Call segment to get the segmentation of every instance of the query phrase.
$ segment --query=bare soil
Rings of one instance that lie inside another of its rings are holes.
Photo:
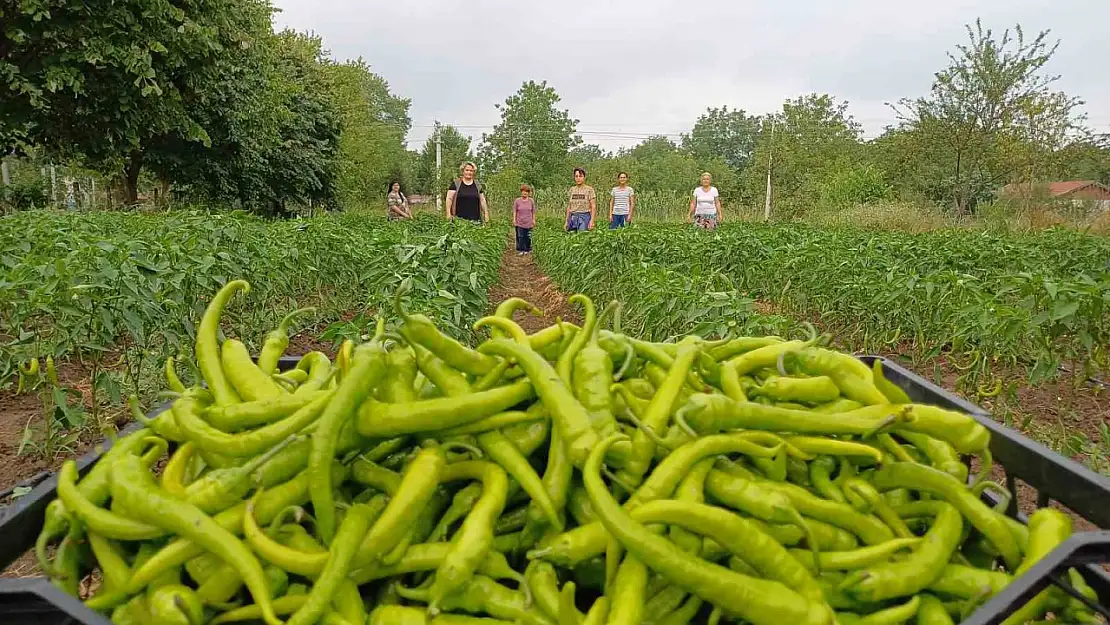
[[[510,245],[506,250],[501,261],[500,281],[490,288],[489,297],[491,312],[500,302],[513,297],[520,297],[530,302],[542,310],[543,315],[538,317],[523,311],[517,311],[513,318],[527,333],[533,333],[556,323],[558,318],[577,324],[582,324],[581,311],[567,302],[567,296],[541,271],[530,254],[519,256]]]

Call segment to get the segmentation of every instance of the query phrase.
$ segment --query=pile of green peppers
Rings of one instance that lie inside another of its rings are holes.
[[[652,343],[622,333],[618,303],[599,312],[585,295],[570,298],[582,311],[582,326],[561,322],[529,335],[513,319],[540,311],[519,297],[508,300],[474,326],[490,337],[475,348],[441,333],[431,318],[404,310],[404,287],[367,342],[342,344],[334,361],[321,351],[304,354],[290,370],[278,370],[298,310],[267,336],[256,361],[239,339],[220,340],[220,316],[233,297],[251,288],[237,279],[213,297],[196,331],[196,363],[202,383],[186,388],[170,359],[164,367],[171,407],[148,418],[131,398],[141,429],[118,439],[83,478],[72,461],[64,464],[35,551],[52,581],[119,625],[254,623],[304,625],[523,623],[535,625],[741,623],[808,625],[955,624],[1066,539],[1072,531],[1071,517],[1052,508],[1039,509],[1024,526],[1003,513],[1008,493],[990,480],[989,432],[968,415],[913,401],[881,369],[824,346],[824,338],[743,337]],[[1019,609],[1006,623],[1036,622],[1049,616],[1075,623],[1098,622],[1083,602],[1052,587]],[[1072,587],[1097,600],[1079,573],[1070,571]],[[985,488],[1002,493],[1000,506],[984,504]],[[971,457],[978,458],[977,475],[968,476]]]

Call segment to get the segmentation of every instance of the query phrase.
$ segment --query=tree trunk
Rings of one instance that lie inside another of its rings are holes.
[[[137,191],[137,185],[142,166],[142,154],[139,150],[134,150],[129,154],[125,172],[125,188],[127,203],[131,205],[137,204],[138,200]]]

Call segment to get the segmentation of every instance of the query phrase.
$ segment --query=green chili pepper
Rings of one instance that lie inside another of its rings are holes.
[[[534,396],[533,383],[523,379],[513,384],[467,395],[449,395],[445,397],[398,404],[389,404],[370,399],[366,400],[358,411],[357,422],[358,432],[364,437],[385,438],[406,434],[436,431],[468,424],[489,417],[529,399]]]
[[[218,406],[240,402],[238,395],[222,368],[219,340],[219,328],[220,318],[227,304],[237,291],[241,291],[245,294],[250,292],[250,285],[244,280],[230,281],[215,294],[206,309],[197,330],[195,352],[200,371]]]
[[[289,344],[289,329],[295,318],[308,314],[315,314],[316,310],[313,306],[292,311],[279,322],[278,326],[267,335],[257,361],[259,369],[266,375],[272,374],[277,370],[278,362]]]
[[[186,388],[176,373],[175,364],[175,359],[172,355],[167,358],[164,365],[163,372],[169,389],[174,392],[181,393],[185,392]]]
[[[694,504],[705,503],[705,482],[715,463],[715,458],[704,458],[694,465],[680,483],[674,497],[676,501]],[[699,554],[703,546],[701,537],[679,525],[672,525],[669,530],[669,537],[680,548],[689,553]]]
[[[203,625],[205,618],[203,605],[196,592],[184,585],[168,585],[158,589],[149,597],[148,602],[151,617],[155,622],[170,625]]]
[[[939,576],[928,587],[929,591],[944,596],[978,600],[990,597],[999,592],[1012,581],[1012,577],[1004,572],[981,569],[955,564],[947,564]]]
[[[530,563],[525,571],[525,578],[531,594],[539,608],[551,618],[558,618],[560,611],[560,595],[558,575],[555,569],[547,562],[536,560]]]
[[[872,371],[866,364],[850,355],[835,351],[811,346],[790,354],[788,370],[796,371],[812,376],[827,376],[833,379],[844,397],[861,402],[865,405],[879,405],[888,403],[886,398],[875,385]]]
[[[54,559],[51,564],[50,575],[51,582],[54,586],[75,597],[79,595],[80,582],[83,577],[82,568],[82,563],[85,558],[85,533],[84,526],[79,522],[70,522],[65,536],[55,551]]]
[[[692,396],[676,417],[676,421],[692,434],[699,433],[704,434],[733,429],[751,429],[793,432],[803,434],[844,435],[860,435],[866,437],[887,428],[904,422],[906,410],[892,406],[869,406],[853,412],[833,415],[786,409],[749,402],[738,402],[723,395],[697,394]]]
[[[330,547],[326,565],[313,585],[306,601],[287,621],[287,625],[314,625],[327,609],[349,571],[357,550],[379,511],[367,505],[356,504],[348,510]]]
[[[848,575],[840,585],[840,589],[857,599],[868,602],[876,602],[903,596],[913,595],[927,587],[939,577],[945,564],[956,550],[961,536],[962,520],[960,513],[955,507],[938,501],[936,519],[920,544],[910,555],[899,561],[873,565]]]
[[[265,453],[254,458],[241,466],[224,469],[214,469],[186,487],[184,493],[184,499],[206,513],[213,514],[224,510],[240,502],[253,486],[259,470],[292,441],[287,439]]]
[[[876,386],[885,397],[889,403],[896,404],[907,404],[912,402],[911,398],[907,395],[903,389],[895,384],[887,380],[884,374],[881,360],[876,359],[872,365],[873,379]]]
[[[852,412],[863,407],[862,403],[849,399],[841,398],[836,400],[810,408],[809,411],[825,414],[838,414]]]
[[[809,570],[816,572],[818,563],[821,571],[830,570],[853,570],[884,562],[899,552],[915,547],[921,543],[922,539],[918,538],[897,538],[880,544],[847,551],[825,551],[818,553],[807,550],[793,549],[788,553]]]
[[[467,347],[456,340],[440,332],[429,318],[423,315],[406,313],[400,299],[411,287],[407,279],[398,290],[394,298],[394,310],[397,316],[403,320],[401,334],[411,344],[417,342],[453,368],[471,375],[485,375],[498,364],[495,359]],[[425,371],[429,378],[435,380]]]
[[[606,595],[610,600],[610,609],[608,619],[608,623],[615,625],[637,625],[643,621],[645,598],[648,577],[648,568],[644,563],[631,554],[627,554],[620,564],[611,587],[606,587]]]
[[[478,435],[478,443],[482,450],[512,476],[540,509],[551,527],[558,531],[563,531],[563,522],[542,480],[528,462],[527,458],[499,431],[491,431]]]
[[[507,588],[487,577],[476,575],[457,591],[441,601],[445,610],[460,610],[472,613],[488,614],[496,618],[509,619],[527,625],[555,625],[550,619],[528,608],[524,594]],[[433,588],[426,590],[415,590],[404,588],[398,588],[399,594],[406,599],[420,601],[429,603],[429,614],[436,614],[432,606],[436,605]]]
[[[840,390],[834,381],[826,376],[818,376],[803,378],[782,377],[778,376],[769,379],[748,394],[754,397],[765,397],[775,402],[800,402],[808,404],[820,404],[836,400],[840,395]]]
[[[120,458],[113,467],[111,492],[122,508],[141,521],[190,539],[205,549],[218,555],[227,563],[235,566],[257,604],[261,607],[264,620],[270,625],[282,625],[272,609],[262,568],[252,553],[233,535],[193,505],[175,499],[161,491],[138,457]],[[133,575],[132,586],[136,579]]]
[[[179,537],[163,548],[140,566],[136,564],[129,589],[136,592],[144,587],[162,571],[184,564],[190,560],[205,553],[205,548],[189,538]],[[259,523],[269,523],[282,511],[289,507],[307,502],[309,497],[309,481],[307,473],[302,473],[292,479],[258,495],[256,502],[254,516]],[[247,504],[244,502],[214,516],[212,520],[222,529],[237,535],[243,532],[244,518]],[[342,480],[346,475],[344,467],[335,463],[333,467],[333,479]]]
[[[92,531],[105,537],[120,540],[147,540],[164,536],[166,532],[161,527],[139,521],[96,506],[82,495],[76,486],[77,469],[75,460],[66,460],[59,470],[57,488],[58,496],[63,502],[67,511],[73,515]],[[117,458],[113,464],[113,472],[118,464],[132,457],[137,463],[142,461],[135,456]]]
[[[76,487],[78,492],[93,505],[99,507],[106,503],[110,495],[110,476],[111,466],[118,457],[138,452],[144,445],[151,441],[152,433],[149,429],[143,428],[115,440],[111,447],[78,483]],[[36,540],[35,551],[40,567],[49,577],[52,568],[47,555],[47,548],[50,543],[65,535],[69,527],[68,512],[60,496],[47,505],[44,515],[43,526]]]
[[[394,495],[400,487],[402,479],[400,474],[380,466],[368,459],[360,456],[351,465],[351,478],[364,485],[371,486],[385,494]]]
[[[680,526],[711,538],[720,545],[749,564],[764,578],[781,582],[812,602],[823,603],[823,594],[815,580],[801,563],[792,558],[784,547],[754,524],[721,508],[694,503],[678,502],[674,500],[657,500],[643,505],[631,513],[631,517],[638,522],[646,524],[661,523]]]
[[[550,442],[545,471],[542,478],[545,490],[558,515],[565,507],[573,477],[574,467],[559,429],[555,427],[550,430]],[[529,517],[522,532],[521,541],[525,547],[530,547],[542,534],[547,533],[548,526],[544,521],[544,510],[537,504],[529,504]]]
[[[366,401],[377,382],[383,378],[386,372],[385,353],[380,340],[373,340],[357,347],[353,352],[350,370],[324,408],[311,438],[311,450],[309,458],[310,493],[321,539],[328,545],[334,535],[336,522],[331,477],[331,464],[336,454],[336,449],[343,425],[354,416],[359,405]]]
[[[754,350],[765,347],[782,343],[785,341],[780,337],[774,336],[767,336],[765,337],[738,337],[730,340],[724,344],[715,346],[709,349],[707,353],[716,361],[724,361]]]
[[[903,429],[928,435],[951,444],[959,453],[968,454],[979,453],[988,449],[990,437],[988,430],[968,415],[934,406],[918,404],[908,404],[907,409],[908,420],[897,425],[898,430]]]
[[[599,344],[599,325],[596,318],[590,314],[593,304],[586,306],[586,320],[581,334],[587,337],[586,342],[576,354],[569,354],[572,358],[572,371],[568,381],[572,386],[575,395],[586,409],[590,417],[591,424],[601,437],[617,432],[617,422],[613,412],[613,400],[610,390],[610,386],[614,373],[613,361],[610,356]],[[561,357],[560,363],[569,355],[565,352]]]
[[[1029,517],[1029,537],[1026,547],[1026,554],[1014,571],[1015,578],[1023,575],[1041,559],[1069,537],[1072,531],[1072,520],[1065,514],[1052,508],[1040,508]],[[1003,621],[1003,625],[1019,625],[1029,620],[1040,618],[1048,611],[1052,598],[1051,588],[1041,592]],[[994,537],[976,526],[985,535],[991,540],[1000,551],[1004,548],[996,542]]]
[[[222,345],[220,353],[222,367],[225,375],[238,395],[245,401],[258,401],[280,396],[286,393],[271,377],[269,373],[264,373],[254,362],[246,345],[235,339],[226,339]]]
[[[927,458],[933,467],[951,475],[962,483],[968,481],[968,468],[954,448],[948,443],[928,435],[906,431],[899,431],[897,435],[911,444]]]
[[[482,494],[451,541],[452,549],[436,572],[433,584],[429,590],[429,612],[434,614],[443,600],[468,582],[479,564],[493,546],[493,527],[504,508],[507,497],[508,479],[505,471],[493,463],[472,461],[458,463],[448,466],[444,473],[443,481],[454,481],[462,479],[480,480],[482,484]]]
[[[101,572],[102,582],[107,586],[108,590],[120,590],[126,588],[131,575],[130,567],[127,562],[124,552],[119,545],[95,532],[88,532],[86,536],[92,553]]]
[[[309,392],[302,392],[291,394],[285,394],[265,400],[254,401],[224,406],[207,406],[203,412],[203,419],[213,427],[224,432],[235,432],[275,422],[292,415],[319,398],[331,396],[334,392],[329,390],[316,390]],[[303,386],[296,390],[303,391]]]
[[[330,360],[324,352],[315,351],[304,354],[297,364],[297,370],[308,371],[308,378],[300,384],[293,394],[298,395],[310,394],[322,390],[333,379],[334,371]]]
[[[903,488],[927,492],[939,497],[951,504],[980,532],[989,538],[1001,553],[1008,566],[1017,567],[1021,561],[1020,547],[1004,521],[1000,520],[1000,516],[984,504],[961,483],[950,475],[933,468],[911,463],[889,463],[870,475],[869,480],[880,491]]]
[[[754,624],[790,622],[799,623],[831,623],[825,610],[778,582],[746,577],[678,550],[667,540],[635,522],[612,497],[600,474],[601,465],[610,445],[620,439],[620,435],[607,438],[594,448],[582,474],[592,505],[608,531],[634,556],[652,564],[653,570],[675,584]]]
[[[260,620],[262,613],[258,605],[249,605],[230,610],[221,614],[210,621],[208,625],[221,625],[225,623]],[[271,602],[275,614],[282,615],[293,614],[304,606],[308,600],[308,594],[288,594]],[[339,617],[333,612],[328,612],[320,621],[321,625],[354,625]]]
[[[546,360],[528,347],[506,339],[492,339],[479,347],[479,351],[515,360],[530,380],[536,393],[550,412],[574,466],[581,466],[586,456],[599,439],[591,425],[588,412],[561,380],[556,372]]]
[[[859,616],[852,613],[838,612],[836,616],[839,623],[843,625],[901,625],[907,622],[917,614],[920,602],[920,597],[916,595],[906,603],[873,612],[865,616]]]
[[[956,625],[948,614],[942,602],[937,598],[928,594],[920,594],[920,605],[916,617],[915,625]]]
[[[644,606],[645,620],[649,622],[658,622],[680,608],[688,596],[686,591],[676,586],[667,585],[652,595],[650,584],[648,590],[651,597]],[[666,583],[665,578],[658,578],[662,583]]]
[[[679,391],[683,386],[699,349],[695,339],[687,338],[680,344],[678,354],[662,383],[658,386],[658,390],[646,409],[642,422],[643,427],[639,429],[632,438],[632,447],[627,461],[618,476],[633,483],[639,483],[649,468],[655,449],[655,443],[651,434],[664,430],[677,403]]]
[[[190,470],[195,456],[196,446],[191,442],[187,442],[179,446],[164,467],[160,479],[160,486],[169,493],[179,497],[184,497],[186,486],[190,479]]]
[[[328,391],[286,418],[249,431],[236,434],[229,434],[209,425],[202,416],[204,405],[196,395],[188,393],[174,403],[172,410],[178,427],[198,449],[235,458],[252,456],[272,448],[279,443],[300,432],[319,419],[334,400],[335,391]]]
[[[465,425],[450,428],[440,431],[439,435],[446,438],[471,434],[478,434],[520,424],[529,424],[544,418],[542,414],[536,411],[527,411],[511,410],[502,412],[496,414]]]

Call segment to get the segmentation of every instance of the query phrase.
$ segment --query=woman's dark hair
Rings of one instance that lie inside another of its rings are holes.
[[[622,175],[628,178],[629,176],[627,173],[622,171],[618,173],[617,178],[619,179]]]
[[[390,182],[388,188],[387,186],[388,191],[392,191],[392,188],[394,184],[398,185],[398,190],[399,192],[403,192],[403,187],[399,181],[393,181],[391,182]]]
[[[574,173],[582,172],[581,173],[585,179],[587,174],[585,169],[580,167],[578,167],[574,169]]]

